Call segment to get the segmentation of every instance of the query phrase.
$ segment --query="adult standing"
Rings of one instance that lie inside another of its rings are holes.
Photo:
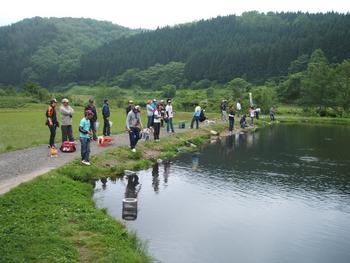
[[[220,107],[221,113],[221,117],[222,121],[227,121],[227,100],[223,99],[225,100],[222,100]]]
[[[55,146],[55,142],[56,130],[58,126],[59,128],[59,122],[58,124],[56,110],[57,101],[56,99],[52,99],[50,102],[50,104],[46,112],[47,121],[46,123],[50,131],[49,146],[51,148],[56,148]]]
[[[147,107],[146,105],[147,111],[147,128],[149,128],[153,126],[154,109],[153,104],[151,100],[148,100],[147,103]]]
[[[171,99],[168,99],[167,101],[167,105],[165,109],[167,117],[167,132],[170,132],[170,129],[174,134],[175,130],[174,132],[173,121],[174,113]]]
[[[234,129],[234,122],[235,118],[234,120],[235,114],[234,108],[232,105],[229,110],[229,132],[231,136]]]
[[[241,102],[239,99],[236,104],[236,109],[238,117],[240,116],[240,113],[242,109]]]
[[[275,117],[276,111],[275,106],[272,106],[270,109],[269,114],[270,112],[270,119],[271,121],[275,121]]]
[[[81,157],[82,161],[81,162],[82,164],[90,166],[91,165],[89,160],[90,152],[90,147],[91,137],[93,133],[91,129],[91,121],[90,121],[93,117],[93,112],[90,110],[86,110],[85,113],[85,117],[80,121],[79,130],[80,134],[81,150]]]
[[[108,101],[108,99],[104,99],[104,103],[102,109],[102,113],[104,121],[103,131],[103,135],[106,136],[110,136],[110,123],[109,119],[110,115],[110,111]]]
[[[191,126],[191,130],[192,128],[193,130],[194,122],[196,122],[196,129],[200,128],[199,127],[199,120],[201,112],[201,108],[197,103],[196,105],[193,117],[191,123],[190,128]]]
[[[138,105],[133,108],[133,110],[129,112],[126,119],[126,123],[127,131],[129,132],[130,146],[132,152],[136,152],[135,148],[139,139],[140,139],[140,131],[142,128],[140,108]]]
[[[165,105],[164,100],[161,100],[160,102],[159,109],[161,116],[161,127],[164,127],[164,120],[166,111],[165,110]]]
[[[96,123],[98,118],[95,104],[93,99],[89,99],[88,105],[85,107],[85,111],[89,110],[92,111],[93,115],[93,116],[90,120],[90,125],[91,123],[90,129],[92,130],[93,136],[93,140],[97,141],[96,128]]]
[[[161,122],[161,118],[160,105],[157,105],[154,110],[154,126],[153,124],[154,130],[154,139],[155,141],[159,141],[160,129]]]
[[[62,143],[65,141],[75,142],[74,141],[72,126],[72,119],[74,111],[72,107],[69,105],[69,101],[66,97],[62,100],[62,104],[60,108],[61,116],[61,123],[62,139]]]

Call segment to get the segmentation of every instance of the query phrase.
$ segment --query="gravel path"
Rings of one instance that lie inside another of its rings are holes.
[[[58,157],[52,158],[48,156],[48,149],[46,145],[42,146],[0,154],[0,195],[5,193],[22,183],[30,180],[38,176],[63,165],[75,159],[80,158],[80,143],[77,143],[77,151],[73,153],[58,153]],[[106,147],[99,147],[96,142],[93,142],[91,149],[92,155],[96,155],[114,147],[129,145],[129,139],[128,134],[124,133],[119,135],[111,136],[115,139],[113,145]],[[162,129],[161,132],[161,137],[169,135]],[[182,132],[186,129],[180,129],[176,132]]]

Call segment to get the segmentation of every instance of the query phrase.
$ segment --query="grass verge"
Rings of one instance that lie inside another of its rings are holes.
[[[151,141],[139,145],[137,154],[133,153],[126,147],[116,148],[92,159],[94,165],[90,167],[81,166],[77,160],[73,162],[18,187],[0,197],[0,247],[1,261],[6,262],[148,262],[152,260],[147,253],[143,244],[121,224],[108,215],[105,210],[96,208],[92,200],[94,180],[108,176],[118,176],[126,169],[139,170],[147,167],[159,158],[166,159],[173,157],[177,152],[179,147],[191,149],[191,144],[201,145],[210,137],[210,127],[201,129],[177,134],[164,138],[158,143]],[[214,127],[218,130],[224,129],[224,125]]]

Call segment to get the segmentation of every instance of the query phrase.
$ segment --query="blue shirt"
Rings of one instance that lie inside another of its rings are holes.
[[[80,126],[83,130],[88,132],[90,129],[90,120],[89,120],[85,118],[83,118],[80,122]],[[83,138],[90,138],[90,135],[88,133],[84,134],[85,133],[80,132],[80,137]]]

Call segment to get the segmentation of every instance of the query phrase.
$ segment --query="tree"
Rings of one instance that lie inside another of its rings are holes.
[[[227,83],[227,89],[228,87],[231,91],[232,90],[233,97],[234,99],[241,98],[243,94],[247,92],[251,86],[251,84],[245,80],[241,78],[236,78]]]
[[[337,107],[335,99],[336,95],[336,88],[334,80],[335,74],[334,69],[330,67],[326,58],[322,50],[318,49],[312,53],[305,76],[302,81],[302,103],[308,106],[314,106],[318,107],[319,111],[325,111],[326,107]]]
[[[261,108],[262,112],[267,113],[271,107],[271,106],[275,105],[278,101],[276,89],[272,87],[260,86],[252,89],[252,93],[255,105]]]
[[[176,86],[174,85],[169,85],[171,84],[167,85],[163,88],[163,97],[170,98],[174,98],[176,94]]]

